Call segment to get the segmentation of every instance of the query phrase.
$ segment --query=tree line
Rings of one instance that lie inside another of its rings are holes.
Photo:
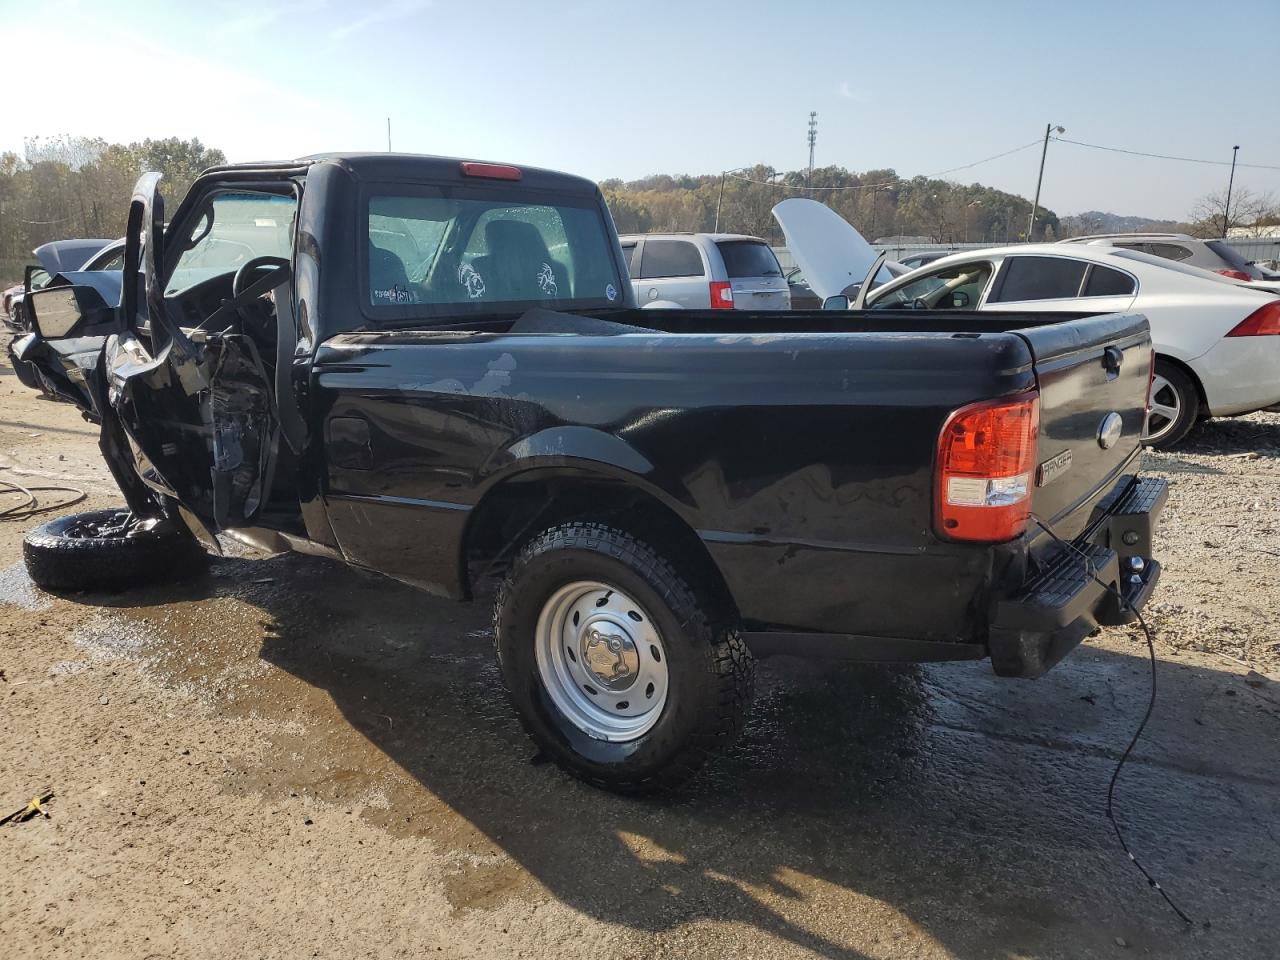
[[[65,136],[46,139],[26,139],[22,155],[12,152],[0,153],[0,261],[4,261],[4,281],[21,279],[21,264],[29,261],[32,249],[50,240],[73,238],[115,239],[123,235],[132,188],[141,172],[158,171],[164,174],[163,193],[174,202],[180,199],[201,170],[227,161],[223,152],[193,139],[168,138],[125,144],[109,143],[101,139]]]
[[[809,197],[824,202],[856,227],[869,240],[897,236],[925,237],[936,243],[990,242],[1001,243],[1027,239],[1032,204],[1028,199],[977,183],[965,184],[929,177],[900,178],[892,168],[856,172],[837,166],[814,169],[811,179],[806,171],[779,172],[763,164],[732,173],[691,176],[658,175],[634,181],[606,180],[600,183],[620,232],[710,231],[717,228],[723,232],[747,233],[781,243],[781,233],[769,212],[778,201],[791,197]],[[1053,209],[1038,208],[1033,235],[1035,239],[1054,238],[1060,229],[1060,219]]]

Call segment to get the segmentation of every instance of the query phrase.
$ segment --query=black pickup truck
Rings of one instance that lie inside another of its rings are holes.
[[[616,790],[639,791],[675,783],[736,735],[750,703],[754,656],[780,653],[884,662],[988,658],[1001,676],[1037,677],[1099,625],[1131,621],[1159,579],[1150,541],[1166,486],[1135,475],[1151,373],[1152,342],[1142,316],[996,315],[961,311],[851,312],[639,311],[610,215],[596,184],[568,175],[508,165],[419,156],[348,154],[209,169],[167,222],[155,174],[141,178],[130,207],[124,274],[63,276],[29,299],[34,331],[14,347],[50,393],[78,404],[101,428],[101,446],[129,510],[61,519],[27,537],[31,575],[48,587],[121,586],[109,579],[151,573],[183,571],[197,545],[218,552],[218,534],[339,559],[453,598],[469,599],[496,583],[496,651],[514,707],[543,750],[581,778]]]

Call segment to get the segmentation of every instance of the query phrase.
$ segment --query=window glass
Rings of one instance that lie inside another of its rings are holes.
[[[648,238],[644,243],[640,277],[645,278],[699,277],[705,275],[701,255],[696,246],[690,241]]]
[[[869,305],[871,309],[977,309],[980,298],[991,275],[992,269],[988,261],[951,265],[877,296]]]
[[[781,270],[775,255],[766,243],[752,241],[724,241],[716,243],[725,264],[728,277],[732,279],[769,276],[781,276]]]
[[[97,254],[80,269],[90,271],[122,270],[124,258],[124,245],[118,247],[109,246]]]
[[[1105,267],[1094,265],[1087,281],[1083,295],[1087,297],[1110,296],[1122,296],[1134,294],[1136,284],[1133,278],[1119,271]]]
[[[210,277],[237,270],[243,263],[260,256],[290,257],[296,200],[292,197],[246,192],[217,193],[206,205],[187,240],[189,245],[180,255],[166,289],[166,294],[182,290]]]
[[[368,303],[373,306],[421,305],[421,314],[465,313],[502,303],[517,311],[522,305],[607,306],[619,301],[618,278],[600,213],[594,205],[540,204],[511,199],[466,198],[455,195],[371,196],[368,211]]]
[[[122,248],[104,262],[94,268],[95,270],[110,271],[123,270],[125,255],[124,249]]]
[[[635,255],[637,247],[635,242],[622,244],[622,253],[630,276],[634,278],[637,272],[637,266],[635,262]]]
[[[1077,260],[1054,257],[1028,256],[1013,256],[1006,261],[1003,270],[1003,279],[994,298],[994,302],[1013,302],[1073,298],[1078,297],[1087,263]]]
[[[1192,256],[1192,251],[1183,246],[1170,243],[1158,243],[1154,242],[1146,245],[1147,252],[1166,259],[1177,261],[1185,260]]]

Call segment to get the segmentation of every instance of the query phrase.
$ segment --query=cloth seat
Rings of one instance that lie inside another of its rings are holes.
[[[534,225],[522,221],[508,220],[492,220],[484,226],[488,254],[474,260],[470,266],[483,280],[485,300],[539,300],[571,297],[567,267],[552,258],[542,236]]]

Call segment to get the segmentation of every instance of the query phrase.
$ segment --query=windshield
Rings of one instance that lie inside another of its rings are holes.
[[[781,276],[781,269],[773,252],[765,243],[752,241],[720,241],[717,245],[725,264],[728,277],[732,279],[771,276]]]
[[[291,255],[293,224],[296,202],[295,198],[250,192],[217,193],[206,205],[203,213],[197,220],[189,237],[182,238],[186,245],[167,284],[166,295],[182,290],[212,276],[235,271],[246,262],[256,257],[271,256],[289,259]]]
[[[372,196],[368,205],[368,306],[411,308],[410,313],[434,315],[492,311],[499,303],[514,311],[535,305],[559,308],[620,305],[621,287],[613,255],[613,243],[597,207],[588,200],[581,205],[559,200],[544,204],[496,197],[490,192],[485,199],[460,197],[453,191],[450,195]]]

